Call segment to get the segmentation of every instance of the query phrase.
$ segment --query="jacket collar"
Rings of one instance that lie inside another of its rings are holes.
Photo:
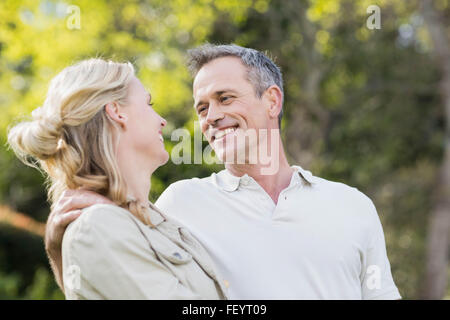
[[[229,299],[224,279],[219,274],[215,272],[214,264],[209,255],[204,251],[203,247],[197,248],[197,240],[177,221],[166,216],[153,204],[149,200],[149,210],[151,222],[157,227],[163,222],[167,221],[167,223],[156,229],[166,236],[173,242],[181,247],[191,255],[205,272],[213,279],[220,288],[221,294],[225,299]],[[189,239],[190,245],[186,247],[186,239]],[[198,250],[205,252],[204,254],[199,254]],[[183,236],[184,240],[180,237]]]
[[[150,220],[155,227],[159,225],[166,220],[166,219],[162,212],[153,204],[149,201],[149,208]]]
[[[149,215],[151,223],[156,227],[166,220],[164,214],[153,204],[149,201],[148,202],[149,208],[148,206],[147,211]],[[127,201],[135,201],[135,199],[133,196],[129,195],[127,197]]]
[[[248,181],[251,177],[247,173],[240,177],[234,176],[229,170],[225,169],[218,173],[214,173],[212,176],[213,182],[219,187],[225,191],[230,192],[237,190],[239,186],[242,182]],[[302,183],[303,180],[308,186],[314,184],[314,177],[311,172],[304,169],[299,166],[294,165],[290,167],[295,170],[294,172],[295,176],[293,176],[293,183]]]

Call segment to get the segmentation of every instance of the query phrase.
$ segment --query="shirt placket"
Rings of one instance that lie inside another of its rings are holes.
[[[300,176],[298,176],[298,172],[294,172],[294,174],[288,187],[282,190],[279,195],[277,204],[274,209],[272,215],[273,219],[275,217],[284,210],[285,204],[289,199],[292,195],[292,192],[300,187],[302,182]]]
[[[241,179],[240,186],[250,197],[254,202],[258,209],[263,209],[257,211],[264,211],[264,217],[269,218],[271,217],[275,209],[275,205],[270,197],[258,183],[251,178],[246,176]]]

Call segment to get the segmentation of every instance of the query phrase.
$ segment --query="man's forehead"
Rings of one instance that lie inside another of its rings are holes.
[[[238,92],[239,88],[240,87],[236,85],[236,83],[230,80],[231,81],[214,81],[207,83],[204,84],[206,85],[200,85],[196,87],[194,87],[193,95],[194,99],[196,98],[200,98],[204,96],[206,96],[228,92]]]
[[[214,60],[202,67],[194,78],[193,87],[193,91],[194,99],[196,95],[210,94],[218,91],[233,90],[238,90],[239,87],[242,86],[242,82],[246,81],[246,67],[240,62],[239,58],[233,57],[222,57]]]

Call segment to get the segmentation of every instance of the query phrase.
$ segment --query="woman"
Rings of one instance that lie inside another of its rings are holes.
[[[66,68],[52,80],[44,105],[32,113],[33,120],[17,124],[9,131],[8,141],[18,157],[28,164],[37,167],[35,159],[48,176],[49,198],[52,204],[67,190],[81,188],[99,193],[110,200],[110,204],[97,204],[87,208],[67,229],[63,237],[62,254],[64,291],[67,299],[227,299],[221,279],[214,270],[212,261],[196,239],[186,230],[163,214],[148,201],[151,174],[160,166],[168,162],[168,154],[165,150],[161,131],[167,122],[152,109],[151,96],[135,76],[131,63],[119,63],[97,59],[90,59]]]

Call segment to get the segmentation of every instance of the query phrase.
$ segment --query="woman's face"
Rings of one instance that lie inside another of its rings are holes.
[[[162,133],[162,129],[166,124],[166,120],[157,114],[151,105],[151,101],[152,97],[137,78],[133,77],[129,87],[127,105],[121,108],[121,112],[126,116],[126,121],[124,131],[121,135],[120,144],[124,143],[134,151],[139,158],[148,161],[157,166],[162,165],[167,162],[169,157],[168,153],[165,149]],[[135,161],[138,159],[133,159],[130,153],[130,161]]]

